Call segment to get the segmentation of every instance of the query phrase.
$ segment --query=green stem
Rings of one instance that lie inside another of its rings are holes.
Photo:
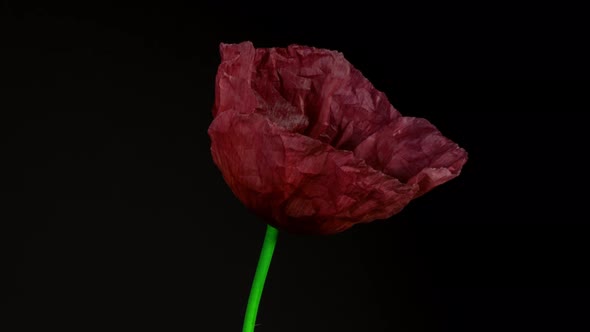
[[[278,235],[278,230],[270,225],[267,225],[266,233],[253,282],[246,310],[243,328],[243,332],[253,332],[255,327],[257,313],[265,282],[272,258]]]

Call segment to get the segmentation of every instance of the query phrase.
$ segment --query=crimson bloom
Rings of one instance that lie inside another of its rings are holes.
[[[339,52],[297,45],[281,48],[255,48],[250,41],[237,44],[220,44],[221,59],[216,78],[214,119],[209,128],[212,156],[234,194],[250,209],[274,227],[293,233],[308,234],[334,234],[345,230],[356,224],[390,217],[399,212],[412,200],[459,175],[467,159],[467,152],[443,135],[425,119],[402,116],[390,103],[384,93],[379,91],[356,69]]]

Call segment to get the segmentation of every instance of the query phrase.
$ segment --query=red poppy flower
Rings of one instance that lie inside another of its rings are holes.
[[[213,123],[209,127],[212,156],[234,194],[250,209],[276,228],[300,234],[331,234],[343,231],[356,224],[388,218],[402,210],[410,201],[458,175],[467,159],[467,152],[443,135],[425,119],[401,116],[382,92],[378,90],[338,52],[296,45],[285,48],[255,48],[249,41],[238,44],[220,44],[221,60],[217,73]]]

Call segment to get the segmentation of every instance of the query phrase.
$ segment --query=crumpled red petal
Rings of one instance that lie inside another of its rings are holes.
[[[423,118],[403,117],[396,121],[389,124],[367,138],[355,148],[354,152],[356,156],[364,160],[373,168],[394,177],[407,184],[418,184],[420,188],[417,193],[417,197],[429,191],[435,187],[459,175],[461,168],[465,164],[467,156],[466,152],[453,142],[444,136],[430,123]]]
[[[255,49],[250,42],[236,44],[224,44],[220,46],[222,58],[217,74],[214,119],[209,129],[213,159],[233,192],[246,206],[274,226],[293,233],[314,234],[331,234],[343,231],[356,224],[387,218],[401,211],[412,199],[457,176],[467,159],[466,152],[444,136],[426,120],[401,116],[391,105],[384,94],[378,90],[338,52],[296,45],[285,48]]]
[[[215,119],[209,131],[212,138],[213,159],[222,169],[226,181],[236,196],[248,207],[274,226],[294,233],[317,234],[329,234],[342,231],[357,223],[386,218],[399,211],[412,199],[419,188],[415,185],[407,185],[368,166],[363,160],[356,158],[352,152],[339,150],[317,140],[284,130],[259,114],[242,114],[234,112],[226,112]]]

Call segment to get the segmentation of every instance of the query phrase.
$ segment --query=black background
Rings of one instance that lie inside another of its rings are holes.
[[[183,6],[166,5],[110,6],[102,1],[80,5],[3,3],[1,15],[2,56],[1,74],[2,216],[10,281],[3,297],[10,303],[9,322],[26,331],[35,326],[77,332],[99,327],[111,330],[239,331],[265,227],[235,199],[211,160],[207,130],[211,117],[219,43],[252,40],[258,48],[296,43],[340,50],[405,115],[425,117],[470,153],[470,159],[461,176],[415,201],[396,216],[329,237],[306,237],[281,233],[259,312],[260,331],[588,331],[589,292],[587,198],[587,166],[582,160],[587,151],[587,126],[582,112],[588,111],[588,82],[560,80],[587,76],[581,39],[585,27],[572,14],[552,8],[483,6],[479,9],[467,4],[400,6],[389,9],[367,2],[321,8],[317,2],[230,5],[215,1]]]

